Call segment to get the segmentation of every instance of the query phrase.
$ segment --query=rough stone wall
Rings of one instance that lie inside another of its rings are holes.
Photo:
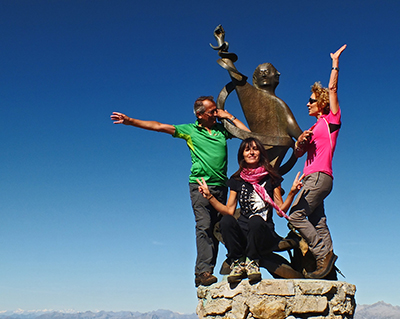
[[[197,313],[200,318],[249,319],[251,318],[274,319],[296,318],[307,319],[320,319],[325,318],[334,319],[353,318],[356,304],[355,299],[356,286],[348,283],[339,281],[292,279],[270,279],[251,285],[246,279],[235,287],[224,281],[215,284],[208,287],[200,286],[197,291],[198,299]]]

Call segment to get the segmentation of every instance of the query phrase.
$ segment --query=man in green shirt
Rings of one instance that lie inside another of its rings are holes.
[[[227,150],[226,139],[233,137],[225,129],[223,125],[217,122],[217,118],[222,119],[228,119],[239,128],[248,131],[250,130],[239,120],[226,111],[217,108],[212,96],[202,96],[195,101],[194,112],[197,118],[196,122],[192,124],[173,125],[165,124],[155,121],[145,121],[131,118],[124,114],[114,111],[111,117],[115,124],[121,124],[130,125],[141,128],[170,134],[174,137],[185,139],[190,150],[192,161],[191,173],[189,179],[190,194],[196,223],[196,238],[197,256],[195,270],[195,283],[196,287],[200,285],[208,286],[217,281],[216,277],[212,274],[215,266],[218,250],[218,242],[213,233],[214,226],[219,219],[218,213],[198,191],[198,185],[196,179],[203,177],[209,186],[211,192],[219,201],[226,203],[227,191],[226,185],[227,175]]]

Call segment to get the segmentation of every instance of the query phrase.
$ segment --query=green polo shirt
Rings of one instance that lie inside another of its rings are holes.
[[[227,178],[227,145],[226,140],[233,136],[226,130],[222,124],[216,123],[212,128],[210,133],[196,121],[195,123],[178,125],[174,125],[175,129],[174,137],[185,139],[190,150],[192,162],[191,173],[189,177],[189,183],[197,183],[196,179],[204,178],[208,185],[214,185],[225,186]]]

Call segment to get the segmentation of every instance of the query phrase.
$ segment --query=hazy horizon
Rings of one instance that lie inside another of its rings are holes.
[[[306,112],[311,86],[316,80],[327,86],[331,65],[330,54],[346,43],[347,47],[340,58],[339,97],[342,113],[342,125],[333,162],[334,188],[325,205],[338,267],[347,276],[344,280],[357,286],[356,301],[368,305],[379,299],[400,306],[400,278],[392,271],[400,261],[398,251],[400,215],[397,211],[399,150],[396,141],[399,114],[397,91],[399,64],[393,60],[400,52],[400,43],[393,35],[399,28],[400,2],[396,1],[260,1],[203,1],[141,2],[126,0],[15,0],[0,2],[1,77],[0,94],[1,107],[0,210],[0,274],[0,309],[75,309],[82,312],[91,309],[115,310],[132,309],[146,313],[155,306],[187,314],[196,311],[197,299],[194,277],[195,245],[194,219],[188,192],[190,157],[185,141],[164,134],[113,124],[109,115],[115,110],[141,119],[173,124],[194,122],[193,102],[200,95],[217,95],[229,81],[228,73],[216,63],[218,56],[209,44],[216,44],[212,33],[217,25],[223,24],[230,51],[238,54],[237,69],[250,78],[258,64],[270,61],[282,75],[276,93],[291,109],[302,130],[308,129],[316,121]],[[229,155],[228,176],[237,170],[236,154],[240,140],[228,140]],[[224,106],[236,117],[245,121],[236,96],[233,92]],[[295,174],[303,169],[304,156],[285,177],[282,187],[288,191]],[[277,233],[285,237],[288,231],[286,221],[274,215]],[[220,244],[216,274],[227,251]],[[271,279],[270,275],[263,270],[263,279]]]

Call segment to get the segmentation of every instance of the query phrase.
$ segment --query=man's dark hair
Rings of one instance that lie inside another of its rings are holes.
[[[201,114],[205,112],[205,108],[203,104],[203,101],[208,100],[212,102],[214,102],[214,97],[212,96],[199,96],[201,97],[197,98],[194,104],[194,112],[197,117],[198,112],[199,113]]]

